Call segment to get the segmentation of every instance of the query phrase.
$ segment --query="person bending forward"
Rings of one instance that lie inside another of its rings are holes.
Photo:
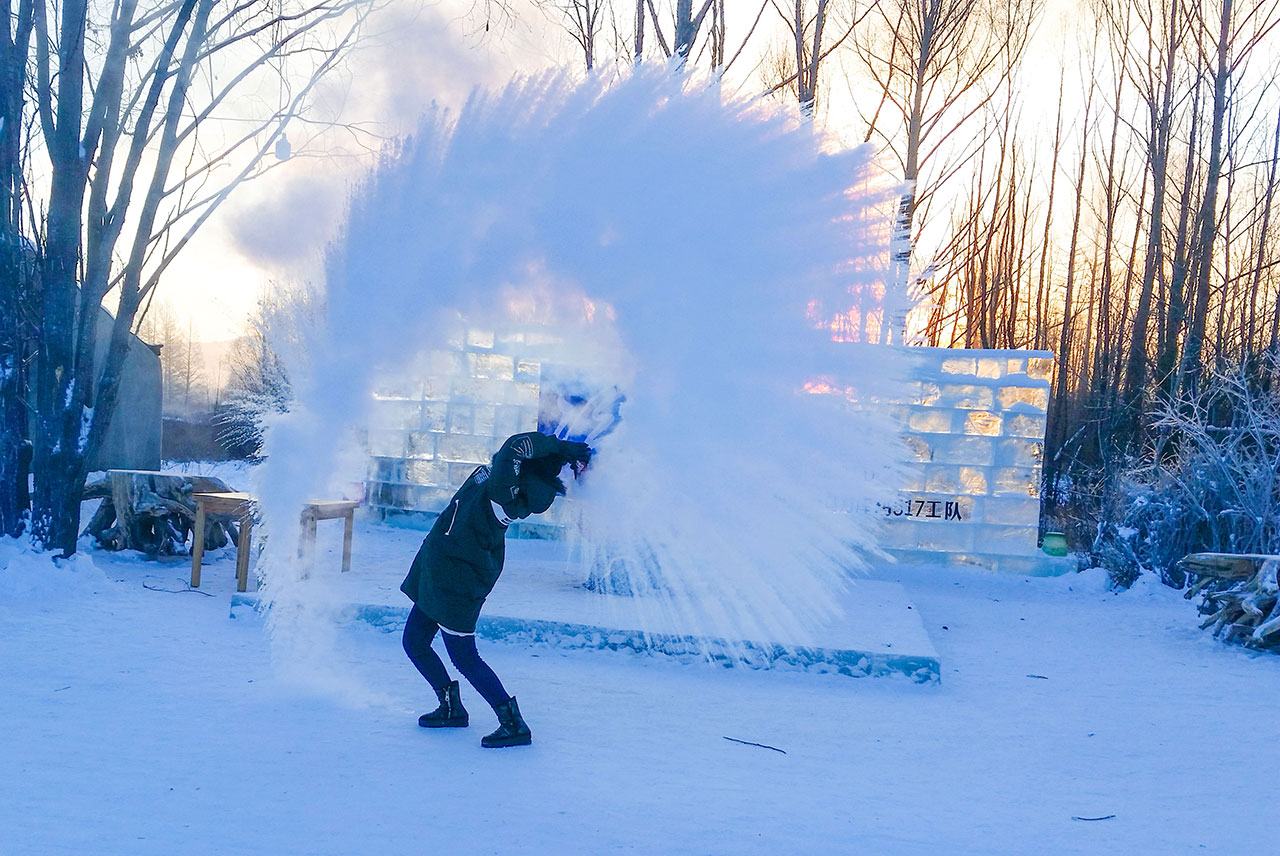
[[[492,748],[531,744],[531,732],[522,717],[515,698],[509,695],[492,669],[478,656],[475,640],[476,623],[484,603],[504,568],[504,534],[511,521],[546,511],[566,489],[558,474],[569,463],[576,474],[590,462],[591,450],[585,443],[564,441],[535,431],[509,437],[487,467],[481,465],[470,475],[435,522],[416,555],[401,589],[414,603],[403,633],[403,646],[410,660],[433,688],[439,700],[439,708],[418,718],[420,727],[466,727],[470,719],[461,702],[458,682],[452,679],[431,644],[439,629],[451,662],[493,709],[499,720],[499,729],[481,739],[483,747]]]

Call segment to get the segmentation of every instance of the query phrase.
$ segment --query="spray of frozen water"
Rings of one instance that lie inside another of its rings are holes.
[[[834,599],[875,541],[874,520],[858,511],[893,487],[886,463],[900,458],[895,431],[876,408],[850,407],[845,395],[810,394],[815,388],[854,392],[862,403],[896,396],[899,369],[886,348],[833,343],[830,321],[842,315],[853,338],[873,339],[883,316],[884,192],[868,180],[868,152],[826,153],[811,127],[776,109],[726,98],[716,86],[658,69],[610,82],[553,75],[516,81],[500,92],[476,94],[456,116],[430,115],[413,138],[383,160],[354,199],[347,227],[328,264],[327,326],[294,373],[298,405],[269,431],[261,486],[268,526],[295,524],[298,503],[319,489],[316,473],[331,473],[344,429],[361,423],[377,375],[409,365],[423,350],[442,346],[456,325],[545,324],[551,335],[543,358],[580,367],[590,384],[619,387],[626,395],[617,429],[596,439],[597,460],[569,496],[578,554],[595,579],[639,593],[626,601],[644,627],[673,626],[701,636],[804,643],[806,626],[834,610]],[[292,583],[288,535],[269,545],[267,589],[277,608],[276,636],[295,636],[294,649],[313,646],[317,626],[298,632],[304,597]]]

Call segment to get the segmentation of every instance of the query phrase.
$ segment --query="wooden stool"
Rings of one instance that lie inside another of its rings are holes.
[[[252,516],[256,499],[249,494],[238,492],[206,492],[192,494],[192,498],[196,503],[196,515],[193,534],[191,587],[199,588],[201,564],[204,548],[204,530],[206,514],[224,514],[236,517],[239,525],[237,544],[237,591],[245,592],[247,588],[247,575],[251,542]]]
[[[320,520],[344,518],[345,522],[342,568],[342,572],[347,572],[350,568],[353,528],[354,511],[359,505],[358,501],[338,500],[313,500],[305,502],[301,516],[302,530],[299,547],[300,558],[314,551],[316,536],[316,523]]]

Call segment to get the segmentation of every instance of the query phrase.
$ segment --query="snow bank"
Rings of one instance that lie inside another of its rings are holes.
[[[18,538],[0,537],[0,600],[39,602],[70,600],[100,592],[109,581],[88,554],[81,550],[68,559],[54,559],[55,553],[36,550],[31,546],[28,536]]]

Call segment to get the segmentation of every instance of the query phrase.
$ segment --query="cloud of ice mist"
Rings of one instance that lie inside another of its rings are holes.
[[[294,150],[292,161],[277,165],[272,175],[243,186],[229,202],[220,226],[236,250],[263,268],[294,275],[317,265],[325,246],[342,223],[352,182],[360,177],[384,142],[413,131],[424,114],[440,107],[455,109],[464,104],[474,86],[500,86],[511,74],[536,62],[534,57],[496,53],[493,44],[468,35],[467,4],[424,4],[404,0],[388,3],[371,16],[357,49],[315,89],[309,123],[292,122],[285,128]]]
[[[821,319],[855,308],[864,320],[880,312],[879,266],[888,232],[878,211],[886,195],[868,182],[868,150],[826,154],[811,127],[764,105],[726,98],[716,86],[650,68],[610,83],[551,75],[518,80],[499,91],[476,93],[455,117],[438,112],[373,172],[353,200],[348,223],[327,265],[327,329],[310,350],[296,408],[268,433],[264,502],[268,516],[287,525],[337,452],[342,429],[361,424],[376,374],[408,365],[423,350],[442,346],[456,322],[541,316],[563,343],[553,358],[582,364],[603,382],[613,379],[627,395],[619,429],[599,440],[597,461],[571,494],[581,552],[593,570],[610,570],[656,596],[631,599],[639,619],[665,612],[689,631],[731,639],[805,641],[807,625],[833,612],[835,596],[876,540],[876,520],[860,510],[893,487],[891,462],[902,457],[894,428],[876,408],[852,408],[842,396],[806,394],[805,382],[823,379],[867,402],[898,393],[902,368],[885,348],[834,344]],[[277,599],[293,597],[285,535],[268,565],[267,590]]]

